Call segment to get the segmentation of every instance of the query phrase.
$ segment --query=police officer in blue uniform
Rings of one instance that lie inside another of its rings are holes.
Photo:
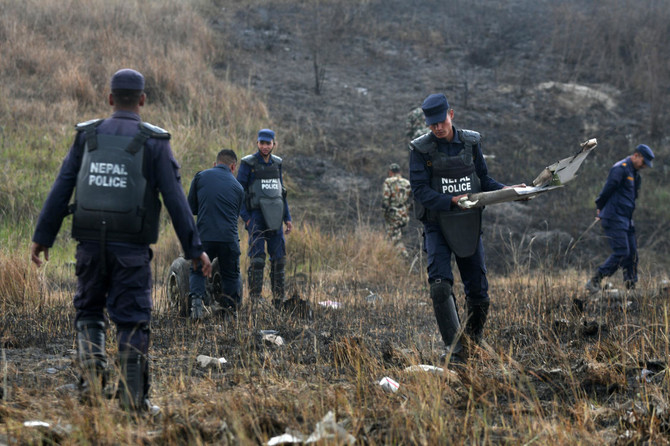
[[[454,283],[450,257],[454,254],[465,290],[467,307],[465,332],[476,343],[481,339],[489,308],[489,297],[483,246],[481,238],[481,208],[465,210],[458,207],[458,200],[469,193],[498,190],[506,187],[489,176],[486,163],[482,153],[480,136],[477,132],[455,128],[452,122],[454,114],[444,94],[431,94],[424,100],[422,107],[426,124],[432,131],[411,141],[410,146],[410,180],[417,216],[424,224],[424,248],[427,253],[430,294],[440,333],[446,346],[452,362],[464,361],[463,347],[460,338],[461,327],[452,289]]]
[[[211,259],[218,258],[218,265],[220,272],[222,299],[219,303],[225,310],[234,312],[241,302],[241,288],[239,258],[240,254],[238,226],[238,220],[244,197],[244,190],[233,174],[237,164],[237,157],[234,151],[224,148],[217,155],[214,167],[197,173],[192,180],[188,196],[188,201],[192,211],[197,217],[197,227],[205,250]],[[191,269],[190,282],[191,318],[196,319],[202,317],[203,301],[206,296],[205,279],[200,268]]]
[[[248,255],[250,259],[248,275],[249,294],[252,302],[259,300],[262,292],[266,244],[271,266],[270,275],[273,298],[276,302],[284,300],[286,251],[283,224],[286,226],[286,235],[292,231],[292,224],[282,174],[282,159],[271,152],[278,146],[275,140],[275,132],[269,129],[261,129],[258,133],[257,143],[258,151],[241,159],[237,178],[245,191],[245,200],[240,214],[244,222],[249,235]]]
[[[203,250],[186,198],[180,184],[179,166],[172,153],[169,142],[170,135],[163,129],[141,121],[139,113],[146,100],[143,74],[131,69],[121,69],[113,75],[110,83],[111,91],[108,100],[114,111],[110,118],[90,121],[76,125],[77,134],[39,216],[32,240],[31,258],[39,267],[42,263],[40,253],[48,262],[48,253],[66,216],[73,212],[72,235],[78,242],[76,253],[77,290],[74,298],[78,359],[82,372],[81,385],[83,398],[92,397],[96,390],[105,386],[107,363],[105,348],[107,314],[117,327],[117,340],[122,376],[119,383],[120,406],[128,410],[158,410],[148,400],[150,381],[148,359],[152,303],[151,296],[152,282],[150,262],[153,255],[149,245],[157,241],[161,194],[187,258],[201,264],[205,275],[211,272],[210,260]],[[74,204],[68,205],[74,190]]]
[[[603,264],[599,266],[594,275],[586,284],[586,289],[593,294],[601,290],[601,282],[603,278],[613,275],[621,266],[623,270],[624,282],[627,289],[634,289],[638,280],[637,269],[638,260],[635,228],[632,217],[641,184],[640,170],[646,167],[652,167],[654,156],[653,151],[647,145],[639,144],[633,154],[614,164],[610,170],[605,184],[596,200],[597,216],[608,239],[613,252]]]

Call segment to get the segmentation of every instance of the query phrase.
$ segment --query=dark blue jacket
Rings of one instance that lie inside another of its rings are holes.
[[[185,254],[186,258],[198,258],[203,251],[200,239],[180,182],[179,164],[174,157],[168,140],[151,139],[145,143],[145,156],[143,173],[150,187],[156,188],[160,193],[167,209]],[[61,169],[42,208],[32,240],[46,247],[51,247],[61,227],[63,220],[69,213],[69,203],[76,185],[77,177],[82,160],[85,137],[83,132],[78,132],[72,145],[62,164]],[[110,118],[103,121],[97,128],[99,134],[134,136],[139,130],[140,116],[134,113],[125,111],[117,111]]]
[[[220,164],[210,169],[199,172],[193,178],[188,196],[188,202],[194,215],[197,215],[197,226],[201,239],[206,242],[239,242],[238,227],[238,220],[244,199],[244,190],[227,165]]]
[[[628,157],[614,164],[610,170],[605,184],[599,195],[595,201],[601,219],[607,220],[607,224],[612,227],[620,227],[626,229],[631,225],[632,217],[635,207],[635,201],[638,195],[641,182],[641,177],[638,171],[634,167],[629,156]]]
[[[251,168],[246,164],[241,162],[238,170],[237,179],[247,193],[255,178],[255,175],[251,172]],[[245,223],[249,221],[252,213],[262,213],[258,210],[249,211],[246,207],[246,203],[243,203],[240,215]],[[291,216],[289,210],[288,204],[286,199],[284,199],[284,222],[291,221]],[[258,159],[258,163],[269,165],[273,162],[271,157],[268,162],[265,162],[261,153],[258,151],[254,154]],[[281,184],[284,186],[281,165],[279,171]]]
[[[431,173],[426,164],[427,158],[415,150],[410,150],[410,182],[414,198],[426,208],[435,211],[449,211],[452,207],[451,199],[453,195],[440,193],[431,187]],[[475,171],[480,181],[482,191],[491,191],[501,189],[505,186],[489,176],[486,163],[483,156],[480,143],[473,147]],[[459,139],[457,129],[452,126],[454,136],[451,142],[436,137],[431,132],[431,138],[437,142],[437,150],[450,156],[457,156],[465,147],[464,143]]]

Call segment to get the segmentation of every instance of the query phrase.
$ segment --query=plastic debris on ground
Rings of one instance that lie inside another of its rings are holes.
[[[53,425],[47,422],[36,420],[32,420],[30,421],[26,421],[22,424],[26,427],[39,429],[47,435],[49,436],[49,444],[60,444],[64,438],[69,436],[73,432],[73,427],[69,424],[65,425],[57,424]]]
[[[365,298],[366,302],[374,304],[382,301],[381,297],[377,295],[377,294],[366,288],[366,290],[368,294]]]
[[[617,289],[605,289],[604,292],[605,296],[616,299],[622,297],[622,293]]]
[[[284,339],[280,336],[276,334],[266,334],[262,336],[263,341],[279,346],[285,345],[284,344]]]
[[[205,355],[200,355],[196,357],[196,361],[197,361],[199,366],[203,368],[215,366],[218,367],[228,362],[224,357],[217,358]]]
[[[435,366],[422,364],[405,367],[404,371],[413,373],[418,372],[425,372],[440,375],[448,382],[452,384],[457,384],[460,380],[458,373],[456,371]]]
[[[50,424],[46,422],[33,420],[34,421],[25,421],[24,424],[25,427],[50,427]]]
[[[399,387],[399,383],[389,377],[384,377],[381,381],[380,379],[379,385],[385,390],[394,393],[398,391]]]
[[[380,302],[381,302],[382,299],[376,294],[372,293],[374,294],[369,294],[369,295],[365,297],[366,302],[374,304]]]
[[[273,446],[285,444],[308,444],[320,442],[340,444],[347,444],[352,445],[356,443],[355,437],[348,433],[343,427],[336,423],[335,414],[330,410],[316,426],[313,432],[307,437],[299,432],[288,429],[285,434],[271,438],[266,444],[269,446]]]
[[[416,372],[423,371],[428,372],[439,373],[437,374],[443,373],[444,369],[440,367],[433,366],[431,365],[420,364],[418,365],[413,365],[405,368],[404,371],[407,372]]]
[[[336,309],[338,309],[342,307],[342,305],[340,302],[328,300],[326,301],[320,301],[319,304],[320,305],[324,307]]]
[[[280,346],[284,345],[284,339],[279,335],[279,331],[275,330],[270,330],[266,329],[264,330],[260,330],[262,340],[275,345]]]
[[[305,442],[305,436],[300,433],[290,433],[290,431],[286,431],[288,432],[279,436],[272,437],[267,443],[268,446],[271,446],[287,444],[299,444]]]

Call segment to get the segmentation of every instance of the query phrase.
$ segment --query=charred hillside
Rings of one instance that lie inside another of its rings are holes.
[[[491,206],[486,212],[488,245],[498,259],[493,266],[504,267],[514,251],[532,249],[544,251],[537,257],[553,266],[587,262],[605,246],[597,229],[577,240],[593,219],[595,198],[611,164],[627,155],[641,141],[653,146],[658,155],[657,168],[647,172],[637,212],[640,247],[656,252],[668,249],[666,209],[658,205],[668,198],[664,145],[668,140],[663,131],[669,119],[662,106],[667,100],[669,68],[651,60],[670,51],[660,18],[670,14],[651,3],[630,11],[625,0],[613,0],[598,3],[570,1],[557,2],[520,0],[501,5],[490,1],[394,2],[253,2],[243,9],[227,4],[212,14],[212,25],[219,33],[227,58],[217,62],[217,72],[236,83],[249,86],[265,100],[278,133],[291,187],[291,203],[297,215],[329,224],[358,220],[380,225],[379,192],[389,161],[399,162],[407,170],[408,114],[431,92],[444,91],[455,111],[455,125],[481,131],[492,175],[504,183],[530,182],[544,167],[577,151],[582,140],[597,138],[600,146],[581,169],[579,178],[565,188],[529,202]],[[409,231],[418,250],[418,231]]]

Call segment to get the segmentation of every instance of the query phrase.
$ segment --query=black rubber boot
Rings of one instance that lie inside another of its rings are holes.
[[[155,416],[160,414],[160,408],[151,404],[148,397],[150,388],[150,381],[148,351],[150,342],[151,330],[149,323],[142,323],[136,326],[118,326],[117,340],[119,347],[120,380],[118,386],[118,394],[120,406],[127,411],[148,413]]]
[[[451,363],[463,363],[463,348],[460,339],[460,323],[452,291],[452,287],[450,283],[446,281],[440,281],[430,284],[430,293],[437,322],[443,341],[447,349],[447,355],[451,353]]]
[[[82,392],[81,397],[83,401],[90,402],[94,399],[94,395],[101,395],[107,381],[107,359],[105,348],[106,325],[104,320],[94,319],[83,319],[76,322],[78,360],[81,371],[80,384]]]
[[[468,336],[475,344],[479,344],[482,338],[484,326],[486,322],[489,309],[489,301],[477,304],[467,304],[467,319],[465,332]]]
[[[263,278],[265,262],[265,257],[253,257],[251,261],[248,271],[249,295],[250,299],[252,302],[260,300],[263,284]]]
[[[272,288],[273,298],[276,301],[283,302],[285,295],[285,267],[286,259],[282,258],[271,262],[271,268],[270,275]]]
[[[189,312],[191,319],[196,320],[201,320],[204,316],[204,299],[201,295],[193,293],[189,293],[189,302],[190,312]]]
[[[133,350],[119,352],[119,358],[122,377],[119,384],[119,392],[120,406],[127,411],[142,411],[145,407],[145,396],[148,389],[147,374],[148,376],[148,366],[146,357],[137,351]]]

